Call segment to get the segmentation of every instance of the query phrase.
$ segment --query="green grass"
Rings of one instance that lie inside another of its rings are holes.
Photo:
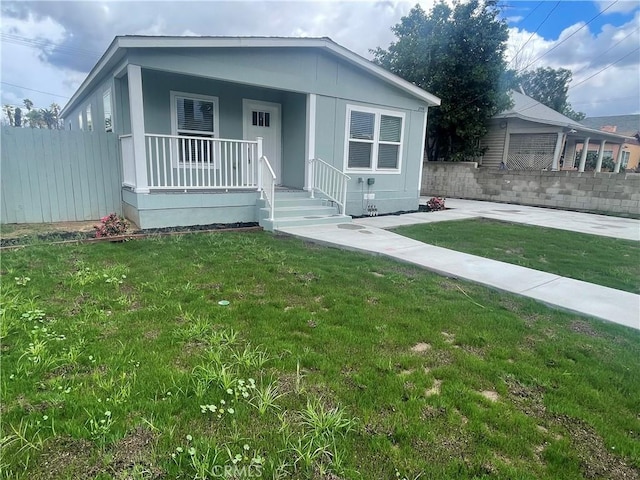
[[[1,398],[2,477],[35,479],[222,478],[225,466],[250,467],[264,478],[432,478],[575,479],[589,477],[634,478],[640,466],[640,332],[555,311],[535,303],[436,275],[385,259],[310,245],[298,240],[258,232],[185,235],[119,243],[37,246],[2,253],[2,359]]]
[[[394,230],[398,234],[430,244],[475,255],[522,266],[634,293],[640,293],[640,242],[599,236],[541,227],[516,224],[487,219],[472,219],[401,227]]]

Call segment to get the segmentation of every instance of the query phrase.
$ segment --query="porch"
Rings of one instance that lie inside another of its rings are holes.
[[[257,222],[266,229],[272,230],[285,226],[348,222],[352,218],[344,214],[349,177],[319,158],[307,160],[305,169],[308,173],[308,187],[304,189],[282,187],[268,159],[263,153],[263,139],[247,140],[210,138],[153,134],[145,134],[143,165],[136,159],[133,134],[120,136],[123,179],[124,214],[142,228],[161,228],[166,225],[187,225],[219,223]]]
[[[325,210],[321,216],[343,221],[350,219],[344,215],[349,177],[328,163],[312,157],[315,129],[310,117],[314,112],[315,96],[163,71],[148,70],[135,65],[127,65],[116,84],[127,107],[120,122],[124,127],[120,136],[123,179],[123,198],[125,214],[142,228],[158,228],[165,225],[188,225],[216,223],[258,222],[269,229],[278,227],[277,219],[289,218],[293,212],[298,217],[316,217],[319,210],[292,211],[291,201],[312,205],[302,200],[318,198]],[[281,184],[302,193],[289,201],[286,210],[276,202],[277,188]]]

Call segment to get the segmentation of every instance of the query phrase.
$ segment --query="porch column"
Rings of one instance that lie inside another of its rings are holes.
[[[590,137],[587,137],[583,142],[583,148],[581,154],[579,166],[578,172],[584,172],[586,163],[586,159],[589,145],[590,141]]]
[[[575,166],[576,142],[577,141],[567,139],[565,151],[564,164],[563,168],[567,169],[576,167]]]
[[[595,170],[595,172],[601,172],[602,160],[603,162],[604,149],[606,142],[605,140],[602,140],[598,151],[598,156],[596,165]]]
[[[131,130],[133,145],[135,169],[136,186],[134,190],[137,193],[149,193],[147,174],[147,166],[144,119],[143,92],[142,87],[141,66],[128,64],[127,69],[130,110]]]
[[[310,165],[309,161],[316,157],[316,104],[317,98],[316,94],[308,93],[306,100],[306,134],[305,177],[304,190],[312,190],[312,178],[310,170]]]
[[[557,139],[552,162],[551,171],[559,171],[559,160],[561,155],[564,137],[564,134],[561,132],[557,132]]]
[[[623,149],[624,145],[622,143],[619,147],[614,170],[614,173],[619,173],[620,171],[622,161],[623,153]]]

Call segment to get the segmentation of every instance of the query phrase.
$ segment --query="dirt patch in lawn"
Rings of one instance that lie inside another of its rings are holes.
[[[433,384],[431,388],[425,390],[425,396],[428,397],[435,395],[439,395],[441,390],[442,380],[436,379],[435,379]]]
[[[546,414],[546,408],[544,404],[544,388],[540,386],[528,386],[523,384],[513,377],[509,377],[505,379],[509,393],[510,400],[522,411],[529,416],[542,417]]]
[[[499,396],[497,392],[490,390],[486,390],[480,392],[481,395],[492,402],[497,402],[499,398]]]
[[[555,417],[554,421],[562,425],[568,432],[575,450],[580,460],[582,473],[586,479],[621,479],[636,480],[640,479],[640,472],[628,464],[621,458],[613,454],[605,445],[603,440],[594,430],[591,426],[577,419],[564,415]]]
[[[411,349],[412,352],[417,353],[422,353],[426,352],[431,349],[431,345],[427,343],[422,342],[418,342],[420,343],[415,344]]]
[[[71,478],[83,480],[94,478],[99,472],[92,454],[93,445],[89,441],[82,439],[76,439],[65,436],[61,436],[48,441],[40,457],[38,472],[32,478],[39,480],[61,478]]]
[[[592,325],[586,321],[580,320],[575,320],[571,322],[569,327],[571,331],[583,334],[592,337],[601,337],[602,335],[594,329]]]
[[[148,472],[150,476],[144,477],[151,479],[162,478],[164,472],[152,463],[152,453],[155,441],[155,435],[149,430],[142,427],[138,427],[115,444],[112,450],[113,456],[113,461],[108,468],[111,474],[118,478],[133,478],[134,471],[141,468]]]
[[[85,233],[94,231],[94,225],[100,224],[98,219],[92,221],[70,222],[42,223],[43,224],[13,224],[1,226],[1,235],[2,239],[9,239],[35,235],[53,234],[75,232],[83,232]]]

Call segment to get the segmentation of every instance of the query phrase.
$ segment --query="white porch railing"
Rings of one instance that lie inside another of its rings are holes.
[[[136,181],[134,157],[134,148],[132,135],[122,135],[120,138],[121,148],[122,156],[121,154],[123,177],[123,185],[134,188],[136,185]]]
[[[347,189],[347,184],[350,177],[334,167],[319,158],[309,159],[309,179],[311,198],[314,198],[314,192],[317,191],[322,193],[339,206],[339,210],[341,214],[345,213]]]
[[[149,189],[247,189],[258,187],[257,175],[260,138],[254,141],[203,137],[145,134],[146,144],[146,160]]]
[[[261,200],[265,200],[269,208],[269,220],[274,221],[275,197],[276,176],[266,156],[262,155],[259,159],[259,168],[258,172],[259,184],[258,188],[259,188],[261,196]]]

